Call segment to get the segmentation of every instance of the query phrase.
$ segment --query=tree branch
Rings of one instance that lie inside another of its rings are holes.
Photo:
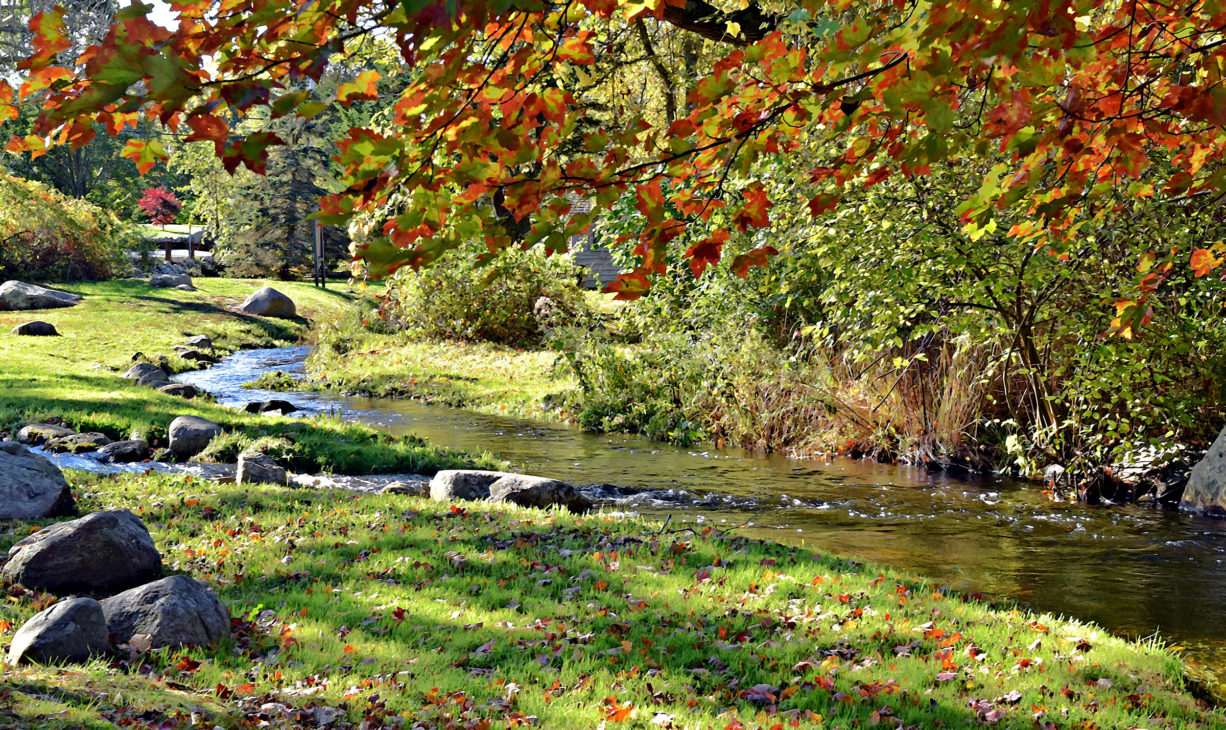
[[[703,0],[687,0],[683,6],[668,5],[664,8],[663,20],[681,29],[695,33],[705,38],[738,46],[748,46],[764,38],[778,27],[783,16],[763,11],[756,1],[747,7],[733,12],[722,11]],[[729,33],[729,23],[740,27],[740,33],[736,35]]]

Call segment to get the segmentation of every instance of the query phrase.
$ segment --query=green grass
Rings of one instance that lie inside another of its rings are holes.
[[[14,431],[26,423],[57,416],[79,431],[99,431],[117,440],[137,431],[153,443],[165,444],[167,426],[178,415],[198,415],[223,425],[233,447],[276,439],[284,442],[280,451],[293,470],[345,473],[424,472],[473,462],[462,453],[432,449],[416,438],[393,437],[369,427],[326,418],[295,419],[249,415],[202,399],[182,400],[121,378],[136,352],[153,359],[166,355],[172,371],[191,369],[195,365],[174,355],[173,345],[182,344],[187,333],[210,335],[219,355],[243,347],[273,347],[296,343],[310,328],[312,318],[335,318],[356,304],[353,296],[300,283],[196,278],[197,293],[153,288],[141,281],[130,280],[62,285],[64,289],[85,295],[85,301],[72,308],[26,312],[0,312],[0,430]],[[236,314],[232,311],[246,296],[268,283],[295,299],[301,318],[287,321]],[[14,325],[35,318],[53,323],[63,336],[56,338],[17,337],[6,334]]]
[[[557,353],[545,347],[516,348],[490,343],[421,341],[404,334],[373,331],[366,326],[373,303],[368,299],[364,306],[346,311],[345,315],[324,321],[308,335],[316,347],[307,364],[309,376],[304,383],[270,374],[252,382],[258,387],[283,390],[303,388],[382,397],[417,399],[434,404],[523,417],[565,418],[567,414],[557,409],[563,394],[575,388],[575,381],[565,369],[556,366]]]
[[[859,726],[962,727],[993,722],[1002,727],[1222,727],[1224,718],[1193,697],[1179,659],[1158,646],[1124,641],[1090,625],[986,605],[879,567],[719,532],[667,531],[659,524],[598,514],[584,517],[473,503],[457,508],[416,498],[217,485],[164,475],[108,477],[70,475],[84,509],[130,508],[146,520],[168,568],[207,580],[240,620],[235,637],[212,649],[167,650],[118,662],[57,669],[7,668],[2,680],[13,727],[88,727],[102,717],[145,715],[152,724],[194,710],[205,727],[241,725],[265,702],[282,702],[302,713],[337,709],[369,727],[508,727],[533,722],[540,727],[852,727]],[[18,626],[50,599],[7,586],[0,618]],[[18,522],[0,540],[0,550],[32,528]]]

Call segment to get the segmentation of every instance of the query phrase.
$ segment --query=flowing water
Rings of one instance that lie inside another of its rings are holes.
[[[1139,638],[1155,634],[1186,648],[1189,659],[1226,675],[1226,522],[1137,507],[1097,507],[1050,503],[1035,485],[996,477],[961,479],[920,469],[848,460],[807,461],[727,449],[685,449],[630,436],[593,435],[566,426],[499,417],[400,400],[345,397],[315,393],[280,393],[242,389],[242,384],[267,371],[301,372],[306,348],[241,351],[208,370],[184,374],[178,378],[212,393],[223,403],[235,405],[276,397],[291,401],[309,413],[322,411],[378,425],[396,433],[417,433],[437,445],[491,453],[523,471],[570,481],[605,503],[605,509],[673,517],[674,524],[700,522],[720,527],[740,524],[747,534],[883,563],[962,590],[1014,601],[1030,608],[1094,621],[1117,633]]]

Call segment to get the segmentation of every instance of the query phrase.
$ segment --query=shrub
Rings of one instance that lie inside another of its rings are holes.
[[[539,251],[508,250],[483,266],[476,248],[455,251],[417,273],[403,267],[389,283],[388,291],[381,303],[380,314],[390,326],[421,338],[521,344],[540,341],[547,329],[580,321],[588,314],[582,292],[578,285],[578,273],[568,259],[560,256],[547,257]]]
[[[32,280],[104,280],[126,265],[125,249],[139,247],[139,233],[135,227],[119,220],[116,216],[86,201],[67,197],[41,184],[0,174],[0,280],[18,278]]]

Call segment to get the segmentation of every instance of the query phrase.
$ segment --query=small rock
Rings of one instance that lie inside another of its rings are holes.
[[[203,451],[214,438],[222,433],[222,427],[206,419],[195,416],[180,416],[173,420],[169,427],[170,450],[178,457],[191,457]]]
[[[242,313],[261,316],[290,319],[296,317],[296,308],[292,300],[284,294],[270,287],[264,287],[251,295],[239,306],[238,311]]]
[[[174,396],[190,399],[196,397],[199,393],[198,389],[190,384],[178,383],[172,383],[158,387],[158,390],[163,393]]]
[[[117,644],[127,644],[136,634],[149,634],[149,647],[156,649],[165,646],[208,645],[230,635],[230,617],[227,609],[204,584],[186,576],[174,575],[127,591],[101,601],[109,633]]]
[[[0,442],[0,519],[31,520],[75,514],[76,506],[69,486],[58,468],[43,456],[33,453],[21,444],[14,442]]]
[[[11,334],[22,336],[60,336],[55,326],[47,322],[35,320],[18,325],[11,330]]]
[[[113,463],[124,463],[141,462],[147,460],[151,457],[151,451],[147,442],[142,439],[132,439],[110,443],[104,446],[99,450],[105,459]]]
[[[111,439],[99,432],[87,432],[58,437],[47,442],[45,446],[46,450],[53,453],[61,453],[66,452],[75,454],[99,451],[103,447],[111,443]]]
[[[205,335],[196,335],[188,338],[186,342],[189,346],[196,348],[208,349],[212,349],[213,345],[211,338]]]
[[[437,473],[431,481],[429,487],[430,498],[437,501],[472,500],[487,499],[490,495],[490,486],[509,474],[504,472],[477,470],[445,470]]]
[[[249,402],[244,407],[245,412],[250,413],[265,413],[278,412],[282,415],[298,411],[299,409],[293,404],[283,400],[277,399],[270,399],[270,400],[259,402]]]
[[[516,474],[512,474],[503,477],[490,486],[490,500],[494,502],[508,502],[522,506],[544,508],[558,506],[565,506],[573,513],[584,513],[592,507],[592,503],[573,486],[565,482],[548,478]]]
[[[48,423],[35,423],[27,425],[18,431],[17,441],[30,445],[39,445],[54,439],[72,435],[76,433],[71,429]]]
[[[144,523],[128,510],[97,512],[75,520],[53,524],[15,543],[8,551],[8,562],[0,569],[0,573],[14,583],[60,595],[73,592],[110,593],[136,586],[160,576],[162,571],[161,558]]]
[[[208,354],[202,353],[197,350],[192,349],[180,353],[181,358],[194,361],[198,363],[214,364],[218,362],[218,359]]]
[[[160,387],[170,383],[169,378],[165,370],[157,365],[147,362],[138,362],[130,368],[124,373],[123,377],[136,380],[138,384],[155,387]]]
[[[245,451],[238,456],[236,484],[258,484],[262,483],[275,484],[284,486],[288,484],[288,476],[286,470],[268,455],[254,451]]]
[[[17,281],[7,281],[0,285],[0,310],[24,310],[60,308],[73,306],[84,300],[82,296],[63,291]]]
[[[191,284],[179,284],[173,288],[177,290],[189,292],[194,292],[198,290]]]
[[[394,481],[386,485],[380,489],[380,494],[406,495],[410,496],[423,497],[428,495],[428,485],[423,482]]]
[[[101,604],[92,598],[75,598],[59,602],[34,616],[17,631],[13,639],[8,657],[8,664],[14,665],[24,662],[51,664],[86,661],[92,656],[104,655],[109,649],[107,625]]]

